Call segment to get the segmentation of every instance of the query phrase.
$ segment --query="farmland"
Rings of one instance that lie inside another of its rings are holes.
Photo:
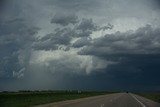
[[[0,106],[3,107],[26,107],[36,105],[48,103],[62,101],[68,100],[81,98],[93,96],[106,94],[113,93],[111,92],[103,92],[87,91],[81,91],[83,92],[79,91],[21,91],[17,92],[1,92],[0,95]]]

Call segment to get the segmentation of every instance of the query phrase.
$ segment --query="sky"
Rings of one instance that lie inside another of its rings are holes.
[[[0,3],[0,91],[33,90],[140,90],[145,91],[149,90],[154,91],[160,91],[160,13],[160,0],[1,0]]]

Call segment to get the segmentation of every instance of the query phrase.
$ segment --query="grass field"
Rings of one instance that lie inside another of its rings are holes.
[[[53,102],[68,100],[74,99],[87,97],[92,96],[107,94],[112,93],[110,92],[91,92],[87,91],[89,92],[72,91],[36,91],[26,92],[22,91],[24,92],[6,92],[0,93],[0,107],[27,107],[35,105],[43,104]]]
[[[145,92],[143,93],[135,93],[137,94],[144,97],[152,100],[156,102],[159,102],[160,104],[160,92]]]

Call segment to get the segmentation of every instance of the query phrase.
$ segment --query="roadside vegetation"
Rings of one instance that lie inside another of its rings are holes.
[[[0,92],[0,107],[29,107],[35,105],[43,104],[48,103],[62,101],[81,98],[87,97],[100,95],[114,93],[112,92],[103,92],[87,91],[20,91],[18,92]]]
[[[145,93],[141,92],[143,93],[135,93],[137,94],[144,97],[152,100],[156,102],[160,103],[160,92],[143,92]]]

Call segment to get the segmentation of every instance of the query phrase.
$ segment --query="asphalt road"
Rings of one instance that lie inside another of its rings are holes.
[[[44,105],[36,106],[37,107],[160,107],[160,103],[156,103],[156,102],[150,100],[143,97],[141,97],[137,95],[129,93],[118,93],[114,94],[104,95],[94,97],[84,98],[76,100],[72,100],[55,103],[52,103]]]

